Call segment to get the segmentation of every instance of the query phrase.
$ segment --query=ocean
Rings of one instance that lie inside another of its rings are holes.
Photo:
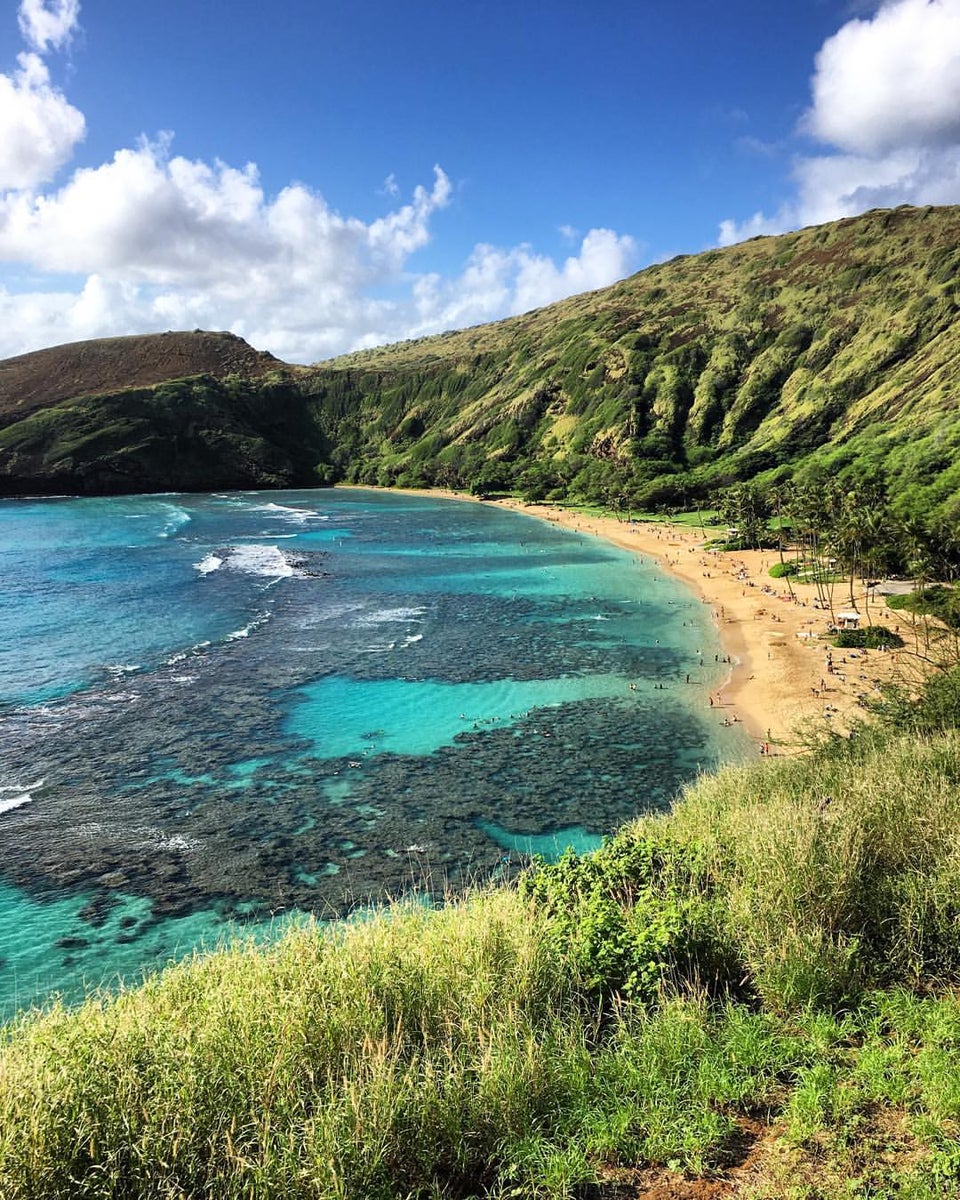
[[[606,543],[497,506],[373,491],[316,491],[8,500],[0,502],[0,1018],[57,993],[75,1001],[88,986],[124,980],[238,933],[266,937],[306,913],[331,919],[415,891],[433,899],[517,870],[531,856],[587,849],[638,812],[665,808],[685,780],[749,750],[743,732],[712,720],[704,696],[726,673],[709,609],[655,566]]]

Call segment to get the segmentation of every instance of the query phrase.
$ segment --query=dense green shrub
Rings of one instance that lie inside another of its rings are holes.
[[[724,915],[726,937],[744,958],[751,983],[770,1008],[783,1012],[810,1003],[831,1006],[856,1004],[870,986],[960,979],[960,856],[955,833],[960,824],[960,734],[954,731],[929,741],[896,733],[862,729],[852,739],[836,738],[815,754],[726,770],[703,780],[682,799],[668,819],[671,839],[697,846],[713,890],[713,911]],[[637,826],[638,836],[648,836],[649,818]]]
[[[899,731],[925,735],[933,735],[960,728],[960,664],[950,669],[934,674],[927,682],[921,695],[917,695],[915,689],[896,682],[889,683],[883,689],[881,699],[872,706],[874,712],[890,727]]]
[[[705,987],[714,993],[725,991],[743,975],[742,962],[721,935],[722,919],[714,910],[709,880],[696,847],[673,841],[665,832],[638,837],[625,831],[591,856],[580,857],[568,852],[557,864],[536,866],[521,879],[520,892],[547,915],[546,937],[570,958],[578,987],[585,996],[605,1004],[619,996],[652,1003],[665,987]]]
[[[781,562],[773,565],[769,570],[769,575],[774,578],[782,578],[797,575],[798,571],[797,565],[792,562]]]
[[[841,630],[831,639],[834,646],[841,648],[858,648],[879,649],[884,647],[891,648],[898,648],[904,645],[903,638],[884,625],[871,625],[864,628],[852,630]]]

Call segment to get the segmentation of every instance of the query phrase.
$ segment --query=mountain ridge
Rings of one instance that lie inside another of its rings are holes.
[[[0,422],[15,412],[18,417],[78,395],[98,394],[128,387],[152,386],[177,377],[205,373],[218,376],[234,373],[255,377],[282,365],[271,353],[255,350],[234,333],[194,330],[94,339],[48,347],[0,361]]]
[[[211,470],[220,486],[283,486],[336,482],[510,488],[534,498],[612,500],[646,507],[678,504],[743,479],[824,474],[882,481],[925,511],[953,512],[960,487],[960,415],[954,389],[960,355],[960,208],[890,209],[656,264],[612,286],[500,321],[345,355],[305,368],[260,356],[247,371],[189,370],[172,390],[191,393],[192,405],[170,407],[170,379],[130,389],[119,378],[111,400],[52,395],[18,420],[1,399],[9,361],[0,364],[0,488],[9,495],[29,480],[43,491],[54,478],[68,490],[151,490],[174,486],[203,491]],[[196,450],[224,433],[241,440],[222,461]],[[124,395],[140,397],[135,431],[116,419]],[[191,469],[162,470],[164,438],[168,459],[194,451]],[[87,412],[85,437],[65,436],[80,406]],[[276,423],[297,428],[296,445],[276,436]],[[149,411],[153,399],[166,420],[151,430]],[[114,440],[95,436],[98,407],[101,431],[115,426]]]

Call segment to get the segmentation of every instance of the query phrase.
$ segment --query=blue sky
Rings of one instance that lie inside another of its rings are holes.
[[[822,0],[638,3],[511,0],[417,1],[192,0],[10,0],[0,7],[0,357],[79,338],[171,328],[229,328],[289,361],[314,361],[344,350],[498,318],[613,281],[656,260],[889,204],[960,202],[960,0]]]

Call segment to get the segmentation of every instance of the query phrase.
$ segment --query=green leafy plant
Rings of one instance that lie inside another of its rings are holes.
[[[833,645],[839,648],[866,648],[873,649],[902,647],[905,643],[901,636],[883,625],[872,625],[865,628],[849,630],[842,630],[831,638]]]
[[[720,937],[707,879],[696,849],[659,838],[623,834],[587,858],[566,853],[557,864],[536,866],[522,878],[519,892],[547,916],[546,936],[571,957],[579,987],[587,997],[607,1004],[619,996],[651,1004],[665,987],[704,987],[716,992],[727,989],[741,975],[741,963]]]

